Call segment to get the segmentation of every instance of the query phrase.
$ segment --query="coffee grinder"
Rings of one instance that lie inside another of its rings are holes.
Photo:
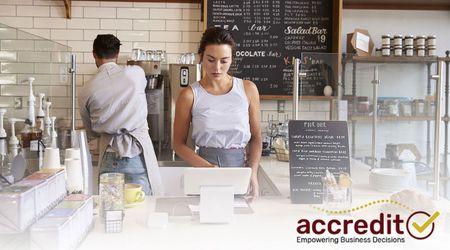
[[[129,60],[126,65],[138,65],[144,70],[147,81],[147,86],[145,90],[147,102],[147,109],[148,111],[147,120],[149,128],[149,133],[153,143],[155,151],[159,158],[161,155],[163,149],[164,133],[164,78],[161,72],[161,61],[153,60]]]

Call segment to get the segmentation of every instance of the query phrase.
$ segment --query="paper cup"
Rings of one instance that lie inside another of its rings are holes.
[[[43,168],[59,168],[61,167],[60,160],[59,148],[50,148],[50,147],[45,149],[44,157],[44,161]]]
[[[79,148],[69,148],[65,150],[65,159],[71,158],[76,159],[81,159],[81,155],[80,150]]]
[[[79,192],[83,190],[83,177],[82,173],[81,162],[79,159],[67,158],[65,161],[67,180],[66,184],[67,186],[67,190],[71,193],[75,192]]]

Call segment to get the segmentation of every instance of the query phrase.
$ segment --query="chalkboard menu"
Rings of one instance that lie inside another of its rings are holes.
[[[341,172],[350,174],[350,167],[347,124],[345,121],[297,121],[289,121],[289,138],[290,168],[290,193],[292,203],[307,204],[318,204],[322,203],[322,196],[323,192],[322,179],[325,175],[327,169],[337,177]]]
[[[230,30],[233,34],[237,43],[236,53],[230,73],[237,77],[253,81],[257,85],[261,95],[268,95],[285,96],[292,95],[293,65],[293,57],[300,58],[302,52],[331,52],[333,44],[332,35],[336,26],[333,22],[334,0],[206,0],[206,27],[220,27]],[[306,91],[300,95],[316,95],[316,91]]]

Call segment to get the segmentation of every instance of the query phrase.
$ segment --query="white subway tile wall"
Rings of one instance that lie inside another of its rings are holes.
[[[36,75],[36,91],[43,91],[53,96],[54,107],[60,115],[69,115],[70,98],[69,77],[66,71],[63,75],[52,75],[67,70],[67,65],[57,63],[68,62],[69,58],[68,54],[53,52],[64,49],[64,45],[70,46],[77,57],[77,90],[97,72],[94,60],[92,56],[92,42],[98,34],[110,33],[118,36],[122,43],[119,62],[124,63],[133,48],[166,50],[169,63],[177,63],[181,53],[196,52],[203,28],[200,5],[196,3],[136,2],[96,1],[72,1],[72,19],[67,19],[63,0],[0,0],[0,24],[4,24],[38,36],[58,42],[39,41],[26,33],[8,30],[0,31],[0,106],[12,107],[12,101],[15,96],[27,96],[28,92],[27,86],[20,83],[28,77],[30,73]],[[300,101],[299,108],[300,119],[328,119],[329,113],[329,103],[325,101]],[[277,101],[261,100],[261,118],[263,126],[271,119],[278,119],[282,121],[292,118],[292,103],[286,100],[284,112],[278,113],[277,109]],[[39,63],[44,61],[53,62],[52,64]],[[15,110],[14,114],[20,114],[21,110]],[[81,122],[77,121],[78,126]]]
[[[122,19],[148,19],[149,17],[149,9],[147,8],[117,8],[117,18]]]
[[[17,16],[21,16],[44,17],[49,17],[50,15],[50,7],[48,6],[17,6]]]
[[[166,30],[166,21],[164,20],[133,20],[133,26],[132,26],[134,30]]]
[[[100,28],[103,29],[108,29],[125,30],[129,30],[133,29],[133,21],[131,20],[123,19],[100,19],[101,23]]]
[[[0,11],[0,16],[16,16],[16,6],[1,6]]]

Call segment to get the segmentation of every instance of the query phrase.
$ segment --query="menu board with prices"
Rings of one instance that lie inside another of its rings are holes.
[[[206,9],[206,27],[221,27],[231,31],[236,41],[236,53],[230,71],[234,76],[252,81],[256,84],[262,96],[287,96],[292,95],[293,67],[293,58],[300,58],[302,52],[331,52],[332,48],[333,14],[333,5],[335,1],[329,0],[207,0]],[[309,96],[315,92],[304,92]]]
[[[322,177],[325,177],[327,169],[335,176],[339,176],[340,173],[350,173],[350,165],[347,122],[343,121],[302,121],[298,120],[289,122],[290,186],[290,195],[292,203],[301,204],[318,204],[322,203],[323,188]]]

